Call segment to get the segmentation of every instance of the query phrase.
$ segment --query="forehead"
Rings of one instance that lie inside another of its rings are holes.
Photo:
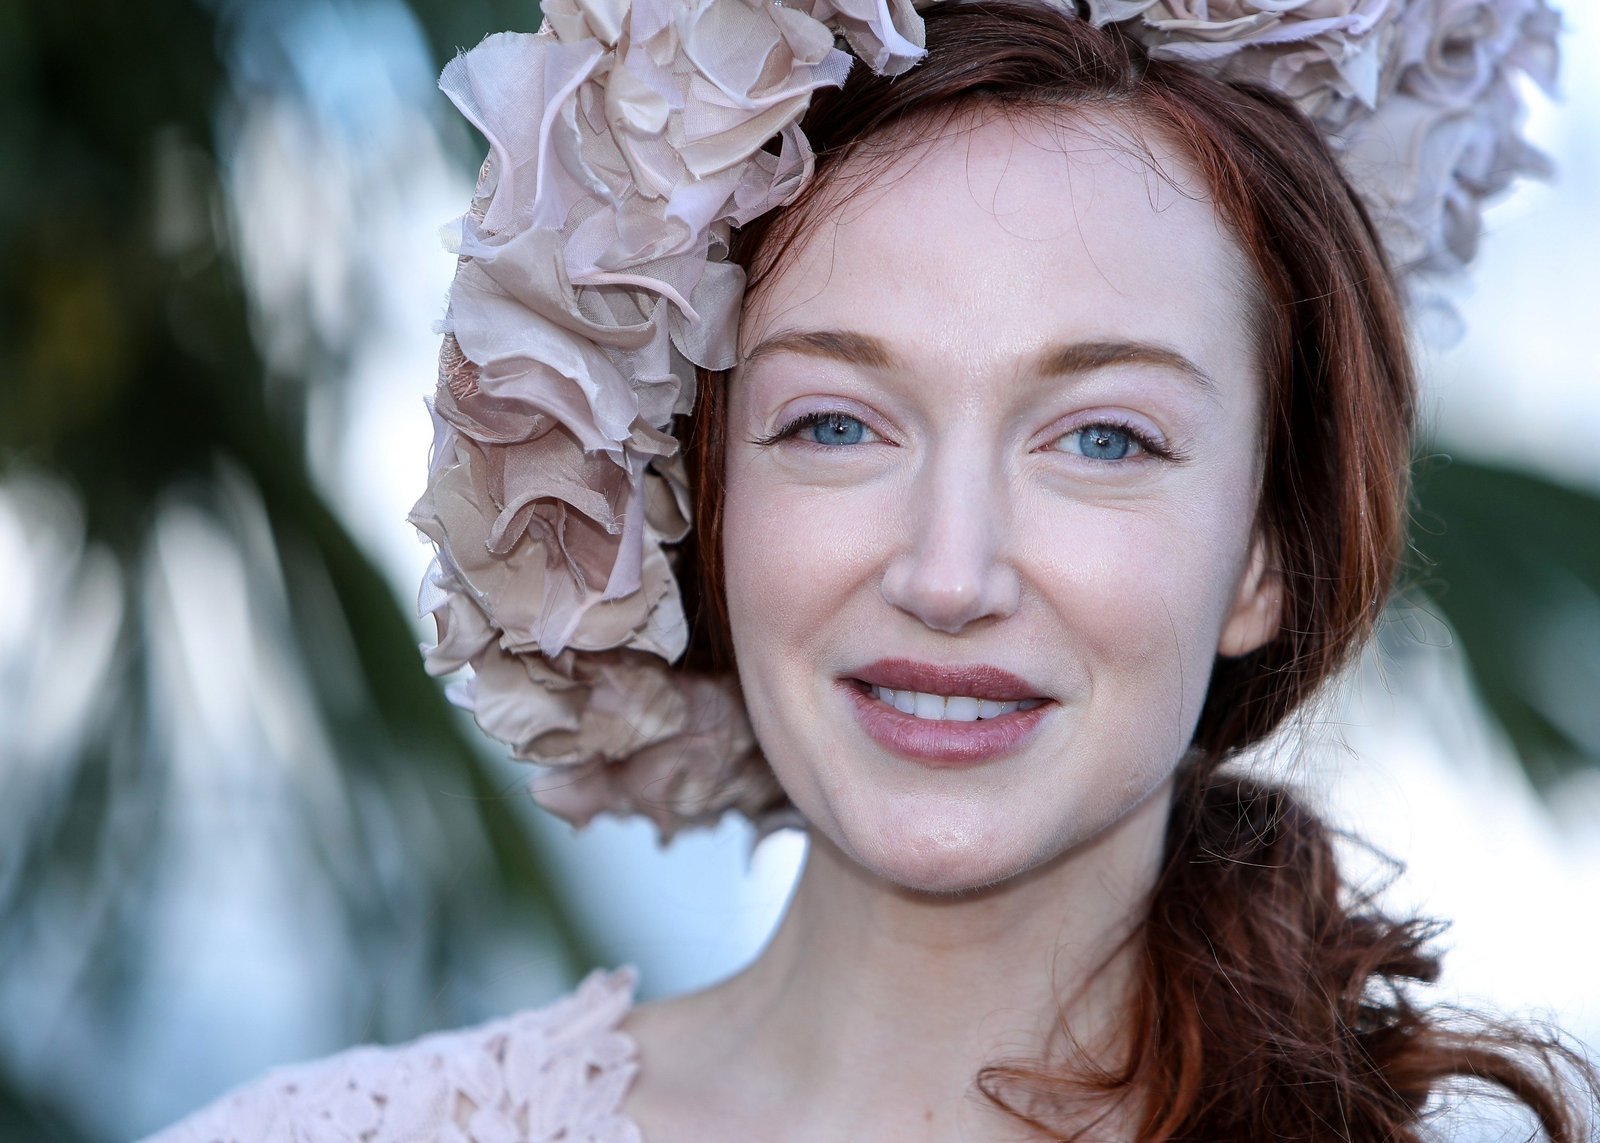
[[[888,156],[847,159],[823,194],[809,205],[803,231],[748,304],[740,340],[747,349],[776,328],[845,328],[889,337],[932,355],[977,360],[1030,353],[1048,342],[1100,337],[1149,340],[1174,346],[1217,376],[1247,371],[1254,358],[1250,335],[1253,275],[1240,248],[1219,218],[1193,165],[1152,133],[1136,135],[1110,115],[1066,110],[1046,117],[996,114],[888,140]]]

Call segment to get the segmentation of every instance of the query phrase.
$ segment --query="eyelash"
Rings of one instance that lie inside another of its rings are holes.
[[[842,418],[858,422],[868,431],[878,435],[862,418],[844,410],[819,410],[803,414],[786,423],[770,436],[752,439],[750,443],[759,446],[769,446],[791,437],[807,428],[827,423],[835,419]],[[831,449],[850,446],[828,446],[816,444],[815,447]]]
[[[1190,459],[1187,454],[1169,445],[1160,444],[1145,431],[1129,421],[1113,417],[1093,420],[1074,426],[1050,439],[1051,445],[1077,434],[1096,429],[1109,429],[1125,434],[1137,445],[1141,452],[1163,461],[1180,463]]]
[[[1167,462],[1180,463],[1189,459],[1187,454],[1170,446],[1158,443],[1147,433],[1129,421],[1115,418],[1106,418],[1087,422],[1069,429],[1053,438],[1051,444],[1078,433],[1098,428],[1109,429],[1126,434],[1138,447],[1142,453]],[[837,418],[847,418],[863,425],[870,432],[874,432],[861,418],[843,410],[819,410],[803,414],[786,423],[769,436],[753,439],[749,443],[759,446],[769,446],[790,438],[807,428],[827,423]],[[826,446],[818,444],[819,448],[837,448],[850,446]]]

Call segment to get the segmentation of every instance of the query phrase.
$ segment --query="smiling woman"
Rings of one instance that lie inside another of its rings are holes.
[[[1583,1140],[1585,1064],[1558,1044],[1512,1026],[1440,1015],[1417,990],[1438,973],[1426,923],[1389,918],[1340,880],[1332,831],[1292,796],[1237,765],[1344,664],[1373,629],[1402,548],[1414,394],[1398,292],[1370,214],[1304,110],[1265,88],[1162,59],[1113,20],[1002,2],[895,10],[905,29],[846,8],[818,10],[872,64],[814,100],[794,130],[765,116],[786,97],[730,94],[833,58],[810,15],[740,2],[736,8],[633,9],[626,34],[598,11],[546,8],[568,55],[538,55],[544,90],[577,90],[610,57],[609,88],[543,117],[537,155],[570,154],[604,131],[584,178],[531,178],[499,137],[467,221],[437,400],[442,439],[418,522],[440,545],[437,669],[472,664],[474,714],[522,755],[562,766],[535,796],[575,820],[609,808],[651,813],[668,830],[730,809],[809,831],[807,863],[778,932],[747,970],[703,992],[631,1008],[629,975],[593,979],[561,1005],[478,1029],[283,1074],[164,1139],[209,1139],[254,1123],[259,1138],[291,1138],[338,1115],[352,1138],[674,1140],[1418,1140],[1458,1080],[1501,1087],[1561,1143]],[[703,232],[686,223],[725,169],[706,157],[739,112],[761,120],[744,170]],[[1331,3],[1288,40],[1371,32],[1373,11],[1330,17]],[[663,155],[639,140],[670,141],[693,172],[674,199]],[[492,132],[480,74],[457,97]],[[678,372],[698,362],[698,401]]]
[[[982,109],[938,132],[840,206],[814,201],[817,221],[747,302],[745,335],[758,346],[729,380],[723,570],[735,661],[757,736],[785,791],[811,825],[853,859],[894,882],[936,892],[1004,882],[1104,833],[1164,785],[1189,743],[1217,653],[1249,653],[1275,632],[1279,589],[1254,530],[1260,459],[1262,389],[1246,309],[1253,297],[1240,251],[1205,199],[1173,189],[1200,183],[1173,153],[1144,156],[1107,121],[1044,126]],[[1028,705],[992,719],[959,721],[960,707],[982,700]],[[848,446],[798,431],[827,417],[860,439]],[[896,708],[870,688],[904,694]]]
[[[807,1103],[801,1138],[903,1137],[921,1108],[934,1127],[916,1137],[1004,1138],[1007,1127],[959,1099],[973,1075],[992,1106],[1052,1139],[1415,1138],[1456,1075],[1501,1083],[1524,1098],[1554,1139],[1587,1137],[1552,1068],[1564,1051],[1510,1026],[1446,1024],[1408,990],[1438,972],[1423,922],[1388,919],[1339,881],[1331,831],[1288,794],[1228,768],[1328,680],[1371,630],[1398,561],[1414,395],[1397,296],[1365,211],[1306,120],[1273,96],[1139,60],[1124,41],[1030,8],[929,10],[929,59],[905,77],[853,76],[840,94],[820,96],[803,126],[819,150],[817,176],[795,204],[740,231],[733,252],[751,272],[737,369],[705,376],[689,451],[700,528],[691,663],[735,670],[766,759],[811,831],[808,861],[783,926],[755,966],[717,989],[636,1013],[645,1060],[689,1039],[698,1047],[641,1074],[631,1106],[666,1139],[760,1135],[761,1108]],[[729,1090],[764,1092],[741,1119]],[[838,1098],[804,1102],[805,1085]]]

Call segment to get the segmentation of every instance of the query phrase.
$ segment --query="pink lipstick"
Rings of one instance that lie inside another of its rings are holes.
[[[874,662],[838,682],[864,732],[882,747],[902,757],[943,766],[976,764],[1005,756],[1021,748],[1056,705],[1022,677],[986,664],[937,664],[895,659]]]

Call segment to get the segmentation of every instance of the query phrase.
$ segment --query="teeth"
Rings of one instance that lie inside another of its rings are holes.
[[[969,722],[984,719],[990,719],[1019,710],[1031,709],[1042,705],[1043,699],[1034,699],[1001,702],[967,696],[945,696],[907,690],[898,691],[880,686],[871,686],[870,691],[874,697],[902,712],[920,719]]]
[[[945,716],[947,720],[968,722],[977,720],[979,716],[980,701],[966,696],[952,696],[945,699]]]

